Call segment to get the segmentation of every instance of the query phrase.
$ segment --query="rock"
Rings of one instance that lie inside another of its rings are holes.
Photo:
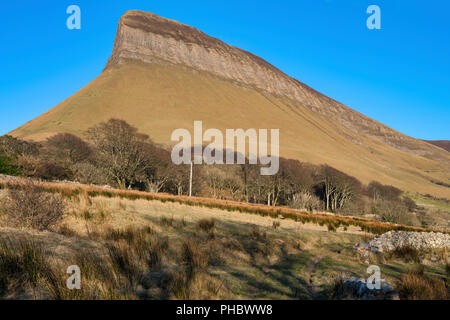
[[[450,235],[436,232],[404,232],[406,231],[398,232],[390,231],[377,237],[368,242],[363,242],[359,243],[354,246],[358,254],[363,257],[367,257],[369,252],[378,253],[388,252],[405,246],[417,249],[427,249],[446,248],[450,248]]]
[[[368,245],[366,242],[363,242],[358,245],[363,248],[368,249],[369,246]]]
[[[350,278],[345,280],[343,284],[345,292],[353,298],[364,300],[399,300],[398,294],[395,290],[394,287],[383,279],[381,281],[380,285],[380,289],[370,289],[367,285],[366,280],[361,278],[359,279],[354,278]]]

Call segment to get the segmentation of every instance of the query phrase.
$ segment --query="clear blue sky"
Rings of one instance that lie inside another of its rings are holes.
[[[144,10],[197,27],[208,34],[260,56],[290,75],[346,105],[411,136],[424,139],[450,139],[450,2],[442,0],[298,0],[259,1],[231,0],[223,1],[75,0],[5,1],[0,4],[0,69],[0,134],[4,134],[48,110],[73,94],[101,73],[111,52],[118,19],[128,9]],[[66,26],[66,8],[72,4],[79,5],[82,11],[82,30],[68,30]],[[369,30],[366,26],[366,8],[373,3],[381,7],[382,30]]]

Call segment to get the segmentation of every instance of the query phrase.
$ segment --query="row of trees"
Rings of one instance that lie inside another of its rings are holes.
[[[156,192],[166,192],[179,195],[189,194],[189,166],[173,164],[168,150],[152,142],[147,135],[138,132],[136,128],[122,120],[112,119],[91,128],[84,134],[86,141],[69,133],[61,133],[49,138],[42,144],[27,142],[8,136],[0,137],[0,159],[6,159],[9,166],[24,175],[44,179],[73,180],[85,183],[114,185],[120,188],[131,188]],[[372,206],[384,201],[400,203],[401,190],[375,182],[364,187],[357,179],[327,165],[318,166],[289,159],[280,158],[280,171],[274,176],[261,176],[259,165],[194,165],[193,195],[266,204],[270,206],[285,205],[301,209],[343,212],[350,210],[362,212],[367,211],[367,200]],[[412,204],[401,203],[411,211]]]
[[[139,133],[137,129],[122,120],[112,119],[91,128],[85,133],[86,141],[70,133],[61,133],[51,137],[41,144],[25,141],[9,136],[0,136],[0,158],[11,167],[15,169],[4,173],[19,172],[25,176],[49,180],[74,180],[82,183],[103,184],[109,184],[121,188],[132,188],[157,192],[163,191],[182,195],[186,192],[189,176],[186,166],[174,166],[170,160],[170,152],[152,142],[147,135]]]

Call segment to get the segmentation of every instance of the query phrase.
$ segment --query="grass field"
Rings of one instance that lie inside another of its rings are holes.
[[[329,232],[326,226],[246,213],[155,200],[131,199],[117,197],[89,196],[86,192],[67,198],[67,207],[64,220],[55,232],[40,232],[2,227],[0,231],[0,257],[4,257],[5,239],[23,248],[14,252],[23,252],[25,247],[41,248],[46,262],[52,271],[50,276],[33,265],[36,281],[26,280],[9,272],[5,278],[5,270],[0,268],[0,279],[3,298],[102,299],[317,299],[328,298],[328,290],[335,279],[344,276],[366,277],[366,266],[355,255],[353,245],[374,236],[353,226]],[[415,264],[402,258],[385,259],[371,257],[372,262],[380,266],[383,278],[395,284]],[[69,291],[64,286],[66,267],[75,264],[80,265],[82,276],[82,291]],[[445,278],[445,253],[432,253],[440,259],[423,258],[427,274]],[[0,190],[0,201],[5,196],[6,190]]]
[[[415,201],[418,206],[422,206],[431,209],[436,210],[440,210],[444,212],[450,213],[450,201],[446,201],[441,199],[435,199],[418,194],[408,194],[408,195],[411,199]]]
[[[355,226],[364,231],[379,234],[389,231],[425,231],[448,232],[447,230],[417,227],[406,225],[396,224],[378,221],[371,219],[347,216],[342,216],[329,213],[315,213],[292,209],[287,207],[279,207],[233,201],[199,197],[178,196],[162,193],[154,193],[131,190],[107,189],[100,187],[78,184],[74,184],[47,182],[42,182],[37,185],[44,191],[61,194],[65,197],[70,199],[81,194],[88,196],[103,196],[111,198],[154,200],[184,204],[191,206],[196,206],[221,209],[230,212],[244,212],[259,215],[266,217],[289,219],[299,222],[306,223],[312,222],[321,226],[326,226],[331,232],[340,228],[345,229],[351,226]],[[0,180],[0,188],[23,188],[23,182]]]

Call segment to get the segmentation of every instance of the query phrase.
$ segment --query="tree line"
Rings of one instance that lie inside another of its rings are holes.
[[[176,165],[172,163],[169,150],[155,143],[147,136],[123,120],[111,119],[88,129],[83,135],[84,139],[69,133],[59,133],[40,143],[25,141],[9,136],[0,136],[0,173],[23,176],[46,180],[69,180],[87,184],[108,185],[124,189],[134,189],[152,192],[164,192],[177,195],[187,195],[189,191],[189,165]],[[315,165],[291,159],[280,158],[280,168],[278,174],[271,176],[260,176],[260,165],[243,164],[227,165],[195,165],[193,176],[193,195],[263,204],[271,206],[285,206],[312,211],[328,211],[351,215],[373,214],[386,221],[414,224],[411,214],[415,209],[415,203],[408,198],[402,197],[402,190],[375,181],[366,186],[357,179],[328,165]]]

